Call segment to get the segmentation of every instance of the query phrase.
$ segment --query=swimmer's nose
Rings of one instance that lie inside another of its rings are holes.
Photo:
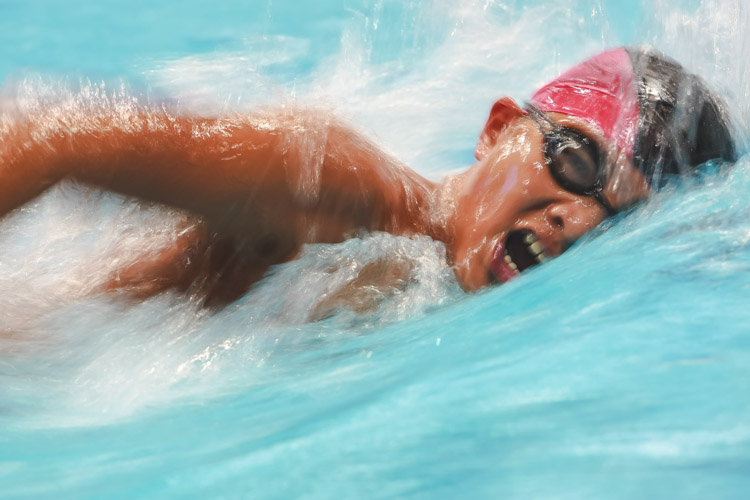
[[[572,246],[579,238],[594,228],[605,218],[606,214],[598,204],[579,200],[567,200],[550,205],[545,212],[546,223],[551,229],[559,248],[551,249],[557,253],[562,253]]]

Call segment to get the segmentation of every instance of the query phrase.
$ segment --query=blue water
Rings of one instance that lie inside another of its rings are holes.
[[[750,473],[750,159],[744,156],[731,171],[708,171],[703,179],[670,187],[639,208],[607,224],[559,258],[502,287],[468,295],[458,290],[439,243],[376,234],[337,245],[310,246],[299,260],[280,267],[238,303],[218,313],[207,313],[188,298],[166,294],[139,304],[87,292],[130,256],[169,242],[185,215],[65,184],[0,221],[0,498],[146,498],[161,497],[300,498],[748,498]],[[170,100],[199,113],[297,103],[332,110],[429,177],[435,178],[469,164],[477,135],[491,102],[503,93],[522,99],[548,77],[603,47],[629,43],[653,43],[705,77],[729,102],[744,154],[748,129],[750,82],[745,78],[750,40],[748,7],[728,0],[633,2],[542,1],[422,2],[332,1],[305,4],[290,1],[220,2],[0,2],[0,113],[35,115],[41,105],[74,110],[138,100]],[[369,312],[344,311],[312,324],[317,298],[340,288],[361,267],[384,256],[413,263],[411,285]]]

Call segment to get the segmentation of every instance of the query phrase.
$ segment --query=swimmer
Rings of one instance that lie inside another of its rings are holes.
[[[97,112],[67,116],[63,111],[42,120],[18,122],[4,130],[0,144],[0,217],[32,199],[62,179],[70,179],[129,196],[182,209],[196,218],[168,248],[118,272],[106,289],[127,290],[142,299],[168,289],[201,293],[209,305],[224,305],[242,296],[271,266],[294,259],[306,243],[336,243],[365,232],[383,231],[398,235],[426,235],[445,244],[458,281],[468,292],[511,280],[523,271],[560,254],[606,218],[643,200],[674,174],[687,174],[708,160],[734,161],[735,152],[724,105],[695,77],[676,63],[648,49],[617,48],[592,57],[538,90],[524,106],[504,97],[494,103],[475,150],[476,164],[438,183],[428,181],[329,115],[301,110],[213,118],[179,115],[160,109],[139,108],[131,113]]]

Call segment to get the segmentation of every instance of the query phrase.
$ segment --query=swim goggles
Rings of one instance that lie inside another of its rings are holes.
[[[609,216],[616,214],[617,210],[612,206],[603,194],[603,190],[606,183],[604,157],[596,143],[579,130],[557,124],[535,105],[527,103],[525,108],[542,132],[544,140],[543,151],[547,165],[553,177],[560,187],[575,194],[594,197],[606,210]]]

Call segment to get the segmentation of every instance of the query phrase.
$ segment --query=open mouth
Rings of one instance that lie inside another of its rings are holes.
[[[526,230],[516,230],[509,233],[504,243],[498,244],[491,266],[492,273],[499,282],[506,282],[515,277],[525,270],[548,260],[549,256],[543,244],[533,231]]]
[[[504,260],[511,268],[515,267],[519,273],[531,267],[544,262],[549,258],[546,256],[544,246],[537,236],[533,232],[526,230],[512,231],[506,240]]]

